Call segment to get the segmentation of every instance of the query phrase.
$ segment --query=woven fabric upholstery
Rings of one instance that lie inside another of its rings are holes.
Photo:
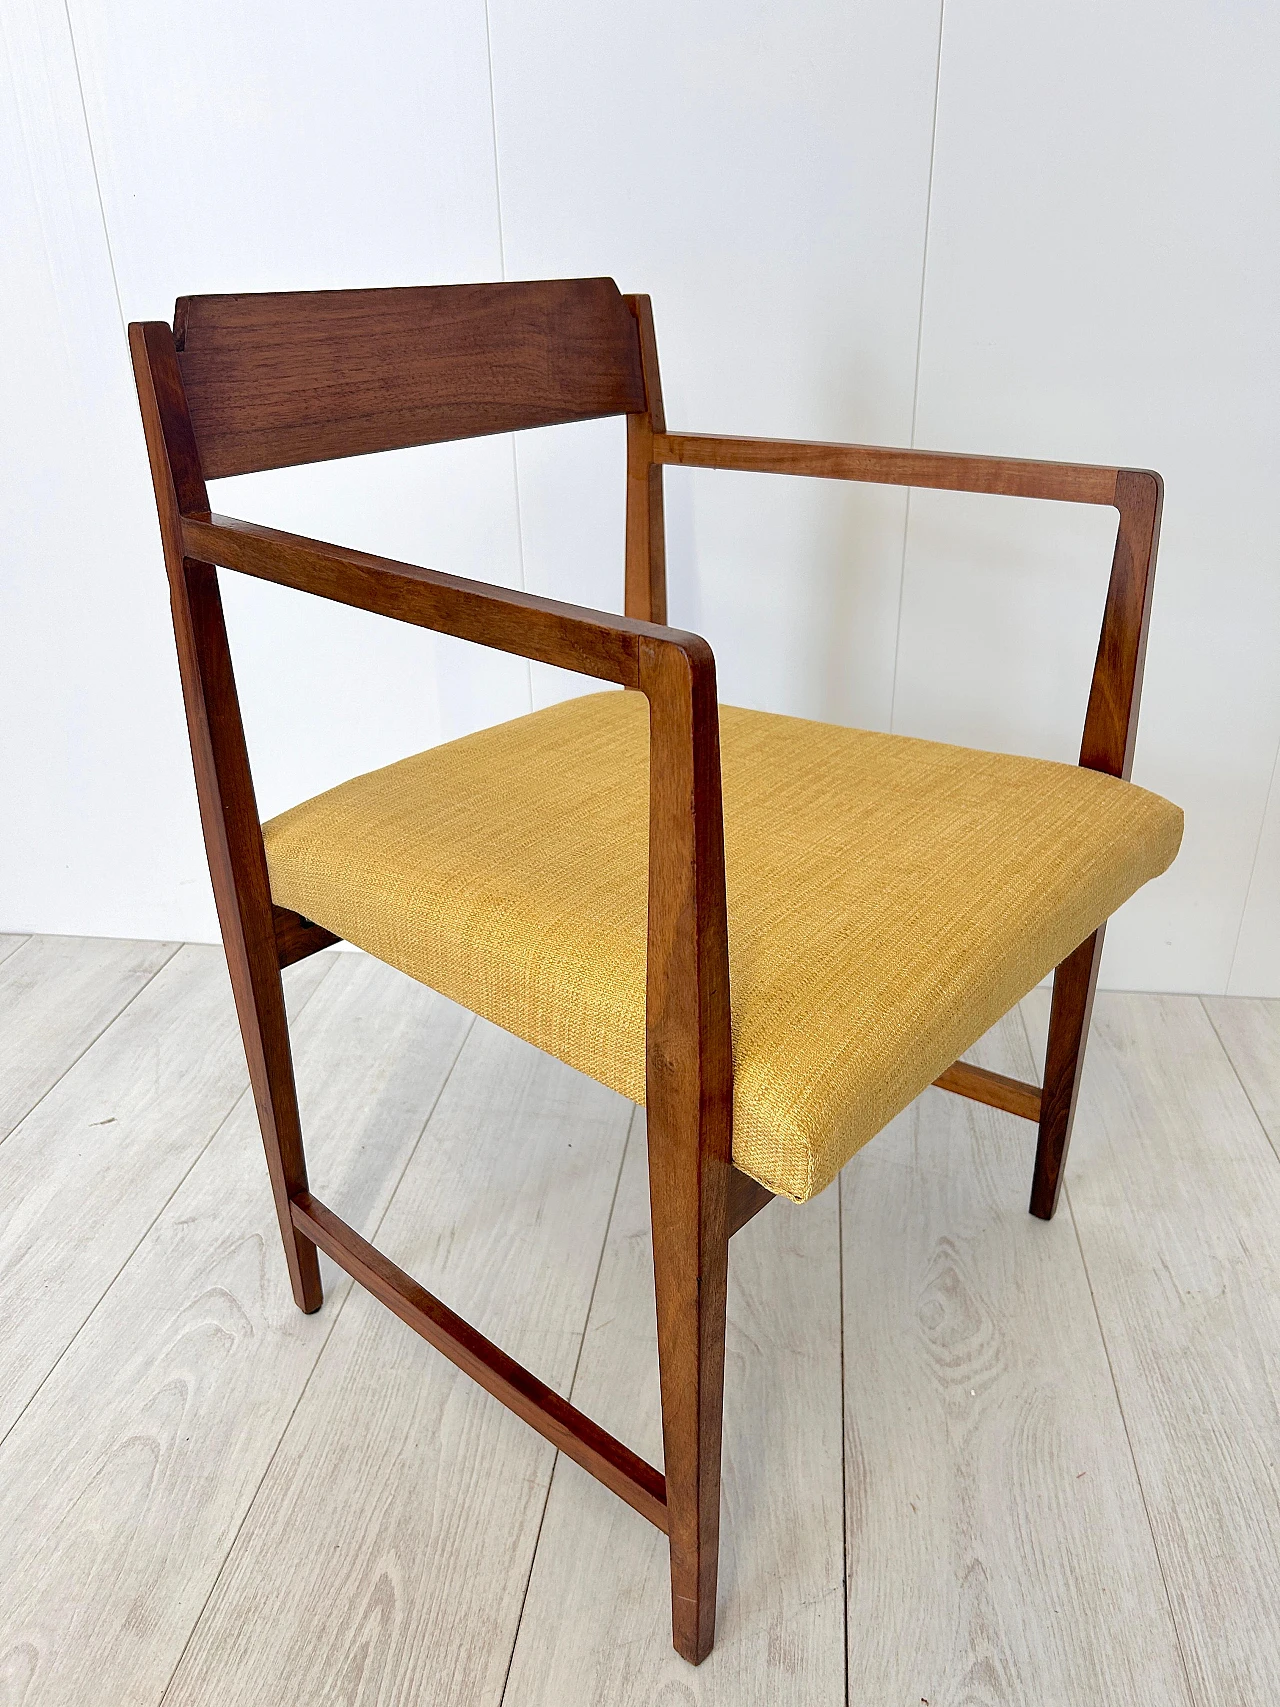
[[[770,1189],[802,1202],[826,1186],[849,1158],[1130,895],[1171,863],[1181,842],[1182,812],[1138,787],[1079,768],[722,707],[721,732],[735,1077],[733,1154],[736,1164]],[[362,776],[287,811],[264,827],[273,898],[635,1100],[644,1101],[648,754],[647,703],[639,693],[605,692],[570,701]]]

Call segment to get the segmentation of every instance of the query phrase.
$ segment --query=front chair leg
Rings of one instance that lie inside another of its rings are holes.
[[[710,1653],[714,1638],[717,1588],[728,1240],[728,1167],[705,1159],[698,1170],[671,1167],[651,1129],[650,1164],[652,1225],[670,1556],[673,1643],[683,1659],[698,1665]]]
[[[1103,944],[1105,925],[1082,943],[1057,968],[1054,979],[1030,1212],[1041,1219],[1050,1220],[1056,1210],[1077,1103],[1086,1042]]]

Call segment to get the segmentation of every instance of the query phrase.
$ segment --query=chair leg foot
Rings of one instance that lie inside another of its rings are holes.
[[[682,1485],[687,1478],[667,1476],[673,1646],[683,1659],[696,1666],[709,1656],[714,1644],[718,1579],[721,1426],[720,1405],[716,1403],[714,1417],[706,1414],[712,1407],[704,1403],[702,1418],[677,1418],[674,1429],[663,1422],[670,1454],[673,1433],[686,1436],[683,1456],[701,1458],[704,1469],[702,1485],[692,1488]]]
[[[228,933],[228,961],[277,1217],[295,1303],[303,1313],[314,1313],[322,1306],[323,1294],[316,1246],[293,1222],[292,1201],[308,1184],[280,967],[261,955],[255,965],[238,933]]]
[[[1029,1212],[1044,1221],[1052,1218],[1056,1210],[1077,1103],[1085,1048],[1101,955],[1105,927],[1101,927],[1060,964],[1055,972],[1036,1153]]]
[[[710,1654],[714,1642],[717,1590],[728,1242],[727,1236],[727,1166],[716,1211],[699,1216],[695,1203],[674,1204],[660,1191],[653,1191],[654,1258],[670,1554],[673,1646],[683,1659],[697,1666]]]
[[[285,1238],[285,1252],[295,1304],[305,1314],[315,1313],[323,1305],[323,1291],[319,1268],[317,1249],[312,1242],[294,1231],[292,1240]]]

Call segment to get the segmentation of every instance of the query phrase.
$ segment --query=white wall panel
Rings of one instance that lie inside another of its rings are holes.
[[[783,7],[718,0],[696,7],[660,0],[635,16],[580,0],[490,0],[499,167],[508,276],[611,273],[624,290],[648,291],[654,303],[669,424],[691,430],[904,441],[910,429],[938,33],[938,0],[847,7],[809,0]],[[903,495],[820,483],[677,471],[667,473],[671,620],[703,631],[716,648],[723,697],[785,711],[876,725],[888,721],[902,546]],[[621,436],[600,430],[518,443],[529,585],[617,609],[621,600]],[[540,681],[539,698],[563,692],[563,682]]]
[[[907,442],[1160,467],[1168,495],[1136,776],[1188,808],[1187,846],[1171,874],[1134,901],[1111,929],[1104,981],[1129,986],[1280,993],[1280,791],[1271,780],[1280,736],[1280,567],[1269,510],[1279,390],[1275,92],[1280,12],[1258,0],[1060,6],[962,0],[941,0],[653,5],[639,17],[575,0],[374,1],[357,10],[229,4],[5,0],[0,95],[3,341],[0,443],[7,506],[0,597],[1,928],[197,937],[213,935],[150,490],[123,336],[123,318],[169,317],[176,293],[606,273],[653,296],[671,425],[698,430]],[[1078,739],[1114,523],[1111,513],[928,493],[898,492],[680,470],[667,473],[671,615],[715,644],[724,696],[739,703],[1070,758]],[[622,601],[623,428],[607,422],[222,482],[214,503],[277,524],[616,610]],[[227,576],[228,607],[264,812],[408,750],[592,684]]]
[[[155,524],[120,316],[117,308],[65,11],[50,0],[7,0],[0,21],[0,289],[5,329],[0,345],[0,481],[4,496],[0,623],[0,784],[4,830],[0,838],[0,928],[159,938],[208,934],[212,920]]]
[[[944,26],[916,442],[926,446],[1155,466],[1166,476],[1167,495],[1136,776],[1187,809],[1186,844],[1173,871],[1134,900],[1110,930],[1103,981],[1123,987],[1225,989],[1280,729],[1280,590],[1275,533],[1263,496],[1273,481],[1279,399],[1276,74],[1280,61],[1280,10],[1264,4],[1029,5],[1013,0],[948,0]],[[1069,755],[1078,735],[1106,571],[1100,520],[1048,506],[915,496],[912,501],[894,726],[991,744]],[[1280,993],[1280,942],[1273,942],[1257,981]]]
[[[319,289],[496,279],[502,275],[484,0],[407,7],[397,0],[320,11],[297,0],[263,7],[241,0],[219,7],[215,26],[201,7],[137,0],[123,14],[72,0],[88,111],[126,317],[168,317],[177,294],[232,290]],[[336,780],[470,728],[529,709],[529,676],[524,663],[226,576],[229,616],[264,813]],[[266,522],[515,586],[521,577],[512,449],[506,437],[246,477],[215,486],[213,504]]]

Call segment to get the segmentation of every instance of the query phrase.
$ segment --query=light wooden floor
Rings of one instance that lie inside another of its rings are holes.
[[[790,1704],[1249,1707],[1276,1699],[1280,1647],[1280,1003],[1135,996],[1099,998],[1064,1207],[1049,1226],[1027,1216],[1032,1130],[1014,1119],[930,1090],[806,1209],[773,1205],[732,1244],[721,1604],[716,1652],[695,1672],[670,1651],[662,1537],[464,1379],[326,1263],[326,1306],[308,1319],[291,1305],[220,952],[171,944],[0,938],[0,1702],[6,1707],[382,1704]],[[330,953],[287,972],[312,1177],[323,1198],[515,1355],[644,1452],[660,1458],[642,1117],[626,1102],[360,955]],[[976,1059],[1028,1078],[1047,1009],[1039,992],[980,1044]]]

